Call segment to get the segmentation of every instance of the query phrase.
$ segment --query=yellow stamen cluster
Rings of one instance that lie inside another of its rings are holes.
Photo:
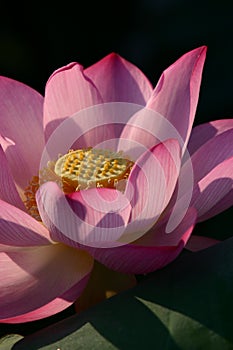
[[[36,198],[36,193],[40,185],[41,185],[46,182],[51,181],[55,181],[60,187],[61,185],[61,179],[57,177],[54,171],[55,162],[49,161],[46,167],[41,170],[40,171],[40,176],[33,176],[29,184],[24,191],[24,195],[26,199],[25,198],[24,203],[30,215],[39,221],[42,221],[37,207]]]
[[[94,187],[102,187],[115,188],[119,181],[123,179],[127,179],[134,162],[130,160],[123,158],[121,152],[114,152],[107,150],[88,148],[90,149],[83,149],[72,151],[58,159],[55,165],[54,171],[62,180],[63,186],[63,190],[67,193]]]
[[[37,176],[33,176],[31,181],[29,183],[24,192],[26,199],[24,202],[25,205],[30,215],[36,219],[36,220],[41,221],[41,220],[37,206],[36,200],[35,197],[36,191],[38,190],[39,186],[39,177]]]

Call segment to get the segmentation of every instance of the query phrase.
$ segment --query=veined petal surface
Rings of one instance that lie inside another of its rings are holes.
[[[153,90],[151,84],[142,72],[136,66],[114,53],[112,53],[88,68],[84,71],[87,77],[91,79],[97,87],[100,92],[104,102],[128,102],[138,104],[144,106],[151,95]]]
[[[51,236],[55,241],[62,242],[72,246],[78,246],[82,245],[104,247],[114,246],[115,243],[125,230],[131,213],[131,206],[127,198],[119,191],[107,188],[94,188],[73,193],[69,195],[65,195],[55,183],[50,182],[45,184],[37,191],[37,201],[40,214],[44,222],[51,232]]]
[[[184,149],[189,138],[191,131],[196,110],[199,94],[202,72],[206,54],[206,47],[205,46],[189,51],[164,71],[150,99],[147,103],[147,107],[152,109],[166,117],[177,130],[184,142]]]
[[[90,273],[93,265],[93,259],[85,252],[60,244],[32,248],[31,249],[14,252],[4,253],[0,253],[0,267],[1,271],[0,294],[0,319],[10,318],[25,314],[34,310],[42,307],[63,294],[69,290]],[[77,296],[80,295],[80,291],[78,291]]]
[[[42,119],[43,117],[43,97],[33,89],[19,82],[4,77],[0,77],[0,98],[1,102],[0,109],[0,141],[6,155],[11,172],[18,187],[24,189],[30,180],[37,172],[39,168],[41,154],[44,146],[44,136]]]
[[[70,63],[70,64],[55,71],[48,80],[45,91],[44,114],[44,126],[46,138],[47,139],[61,122],[66,118],[81,110],[99,103],[103,102],[103,101],[98,90],[91,80],[84,74],[82,66],[77,63]]]

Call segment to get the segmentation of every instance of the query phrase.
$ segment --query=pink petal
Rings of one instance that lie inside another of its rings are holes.
[[[10,318],[26,314],[34,310],[42,307],[71,289],[75,285],[79,282],[84,289],[85,285],[82,280],[90,273],[93,265],[93,260],[88,254],[82,251],[59,244],[33,248],[16,252],[12,252],[7,254],[1,253],[0,258],[1,279],[0,286],[0,319]],[[77,287],[77,298],[80,294],[80,289]],[[73,294],[73,301],[75,299]]]
[[[232,129],[225,131],[214,137],[205,143],[192,155],[191,159],[193,168],[194,178],[194,182],[195,184],[201,179],[207,175],[212,169],[228,158],[233,157],[233,127]],[[185,163],[182,169],[183,176],[188,176]]]
[[[0,320],[0,323],[20,323],[29,322],[48,317],[60,312],[68,307],[72,304],[79,298],[83,291],[89,279],[89,274],[83,278],[75,285],[70,289],[63,294],[45,305],[27,313],[18,316]]]
[[[0,251],[7,251],[12,248],[17,247],[29,247],[41,245],[46,245],[51,244],[51,241],[48,230],[39,222],[34,219],[23,211],[15,207],[4,201],[0,200]]]
[[[115,53],[112,53],[107,56],[95,64],[85,70],[85,74],[93,81],[102,95],[104,102],[129,102],[139,104],[144,106],[151,95],[153,90],[150,83],[143,73],[138,68]]]
[[[45,91],[44,114],[44,126],[47,139],[61,122],[67,117],[85,108],[102,102],[102,99],[95,85],[91,81],[83,72],[83,67],[76,63],[72,63],[55,71],[50,78],[47,83]]]
[[[198,211],[198,221],[202,221],[207,219],[217,214],[233,205],[233,156],[218,165],[212,170],[203,178],[198,182],[194,188],[192,202],[191,200],[191,205],[195,207]]]
[[[196,218],[196,211],[190,209],[178,227],[172,232],[168,234],[166,232],[166,223],[152,233],[152,230],[148,236],[143,237],[134,244],[127,245],[110,249],[97,249],[90,248],[88,249],[89,253],[93,255],[94,258],[109,268],[120,272],[127,273],[142,274],[154,271],[163,267],[175,259],[183,249],[194,227]],[[162,247],[161,244],[167,244]],[[174,243],[175,245],[170,245]]]
[[[37,193],[37,200],[39,211],[43,221],[52,233],[52,238],[56,241],[60,241],[70,245],[79,246],[80,244],[92,246],[105,247],[114,246],[115,242],[123,233],[128,222],[131,209],[129,202],[125,196],[116,190],[105,188],[98,189],[94,188],[77,192],[66,196],[64,194],[55,183],[50,182],[41,186]]]
[[[44,140],[42,123],[43,105],[43,97],[35,91],[27,86],[11,79],[0,77],[0,97],[1,101],[0,110],[0,142],[6,154],[7,160],[16,184],[20,187],[24,189],[33,175],[37,174],[39,166],[41,153],[44,146]]]
[[[126,185],[125,195],[131,201],[132,211],[130,221],[124,234],[120,240],[126,242],[131,242],[138,238],[153,226],[167,205],[175,188],[180,168],[180,149],[178,141],[170,139],[154,147],[150,151],[146,151],[137,161],[132,169]]]
[[[201,78],[203,66],[206,54],[206,47],[204,46],[191,51],[184,55],[172,65],[164,71],[154,91],[152,96],[148,102],[147,107],[152,109],[166,117],[177,130],[184,141],[186,143],[190,135],[191,130],[196,110],[198,100]]]
[[[15,185],[14,180],[10,171],[6,157],[1,145],[0,146],[0,199],[20,208],[21,210],[25,210],[26,209],[20,197]]]
[[[190,207],[185,214],[182,221],[176,226],[172,232],[167,233],[167,226],[169,217],[172,212],[165,214],[164,212],[163,215],[159,220],[146,234],[136,241],[136,244],[142,246],[177,246],[182,239],[186,237],[185,244],[189,238],[189,233],[187,236],[183,236],[184,232],[187,227],[190,227],[195,224],[197,216],[197,212],[195,208]]]
[[[233,204],[232,203],[231,181],[232,177],[225,164],[225,160],[229,159],[233,156],[233,129],[228,127],[230,123],[221,124],[220,122],[219,129],[216,134],[212,133],[213,137],[206,137],[207,133],[201,134],[207,142],[199,145],[192,155],[183,165],[181,169],[179,180],[182,186],[180,186],[181,192],[180,197],[185,198],[189,193],[193,192],[190,198],[191,205],[197,207],[199,220],[203,220],[205,218],[200,219],[200,216],[207,212],[206,218],[215,215],[221,211],[226,209]],[[211,129],[207,124],[204,131],[211,130]],[[205,206],[203,201],[207,201]],[[231,161],[229,160],[229,166],[230,167]],[[211,211],[208,215],[209,208]],[[223,187],[221,192],[221,186]],[[211,205],[211,200],[213,201]]]
[[[190,155],[194,154],[197,150],[210,140],[214,138],[228,130],[233,129],[233,119],[222,119],[199,125],[193,128],[188,145],[188,150]]]
[[[189,239],[185,247],[187,249],[193,252],[202,251],[200,250],[206,249],[210,247],[219,243],[220,241],[207,237],[192,235]]]
[[[130,111],[124,112],[123,108],[117,104],[100,104],[80,111],[65,119],[53,132],[47,142],[42,156],[41,167],[46,167],[49,160],[57,159],[58,154],[66,154],[69,149],[79,149],[92,147],[116,149],[114,145],[116,140],[119,138],[120,132],[116,131],[117,127],[116,121],[119,116],[123,114],[123,121]],[[109,145],[106,145],[107,141]]]
[[[153,110],[146,108],[142,108],[138,111],[135,111],[129,119],[125,124],[120,137],[119,141],[118,150],[124,150],[125,154],[129,154],[132,159],[137,159],[147,149],[151,148],[159,143],[172,138],[178,140],[181,148],[185,145],[179,133],[171,123],[165,117]]]

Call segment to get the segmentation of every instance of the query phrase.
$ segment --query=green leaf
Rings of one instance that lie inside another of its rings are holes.
[[[8,350],[12,349],[12,347],[18,340],[24,338],[20,335],[16,334],[10,334],[5,336],[1,338],[0,339],[0,349],[3,350]]]
[[[71,317],[23,339],[16,344],[12,349],[54,349],[69,350],[80,349],[91,350],[98,349],[102,350],[109,349],[149,349],[168,350],[173,349],[192,350],[227,350],[233,349],[232,315],[233,311],[233,238],[198,253],[189,253],[185,252],[174,262],[162,270],[154,273],[135,287],[101,303],[82,313]]]

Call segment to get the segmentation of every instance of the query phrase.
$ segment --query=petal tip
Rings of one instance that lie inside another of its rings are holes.
[[[80,64],[76,62],[70,62],[70,63],[66,65],[55,70],[50,76],[48,80],[46,85],[50,82],[53,77],[59,73],[62,72],[73,69],[74,68],[79,69],[77,70],[83,71],[83,66]]]

